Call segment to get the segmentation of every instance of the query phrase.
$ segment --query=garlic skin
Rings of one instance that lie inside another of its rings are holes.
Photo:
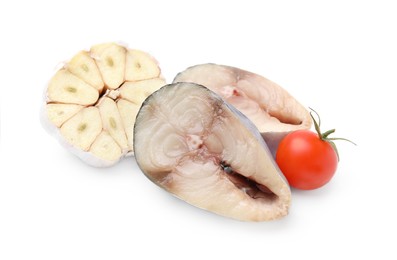
[[[133,155],[133,129],[136,115],[145,98],[166,84],[165,80],[162,76],[158,63],[152,56],[145,52],[133,49],[114,43],[105,43],[92,46],[89,51],[80,51],[60,68],[50,80],[44,91],[42,108],[40,114],[40,118],[42,125],[46,131],[57,139],[67,149],[89,165],[97,167],[108,167],[114,165],[123,157]]]

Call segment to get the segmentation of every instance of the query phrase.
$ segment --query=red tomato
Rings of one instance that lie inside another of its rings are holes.
[[[318,134],[307,130],[298,130],[287,135],[280,143],[276,155],[276,161],[279,167],[291,186],[298,189],[309,190],[318,188],[328,183],[333,176],[337,168],[338,161],[338,157],[336,152],[329,142],[324,140],[320,139]]]

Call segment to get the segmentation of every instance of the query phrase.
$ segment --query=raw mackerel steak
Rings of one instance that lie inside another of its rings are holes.
[[[181,82],[167,85],[155,92],[146,99],[138,113],[134,128],[134,145],[135,157],[140,168],[150,180],[172,194],[193,205],[220,215],[244,221],[263,221],[277,219],[286,215],[290,204],[291,194],[289,186],[275,163],[267,146],[256,127],[244,115],[224,101],[220,96],[207,88],[198,84]]]
[[[248,117],[258,128],[260,132],[280,132],[291,131],[310,128],[311,124],[311,118],[307,110],[293,97],[284,89],[275,83],[259,75],[234,67],[209,63],[193,66],[180,73],[175,77],[174,82],[193,82],[205,86],[218,94]]]

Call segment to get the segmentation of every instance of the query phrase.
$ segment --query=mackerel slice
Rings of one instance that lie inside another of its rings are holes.
[[[288,132],[303,129],[309,129],[312,123],[310,115],[307,109],[300,104],[294,97],[279,85],[264,77],[248,71],[229,66],[208,63],[190,67],[176,76],[173,82],[191,82],[203,85],[214,91],[244,114],[254,123],[261,133],[268,132]]]
[[[149,179],[162,188],[183,200],[195,206],[223,216],[243,221],[264,221],[278,219],[288,214],[291,197],[289,185],[275,163],[267,146],[256,127],[252,124],[250,120],[215,93],[203,86],[192,83],[175,83],[164,86],[146,99],[137,115],[134,127],[134,145],[135,157],[140,168]]]

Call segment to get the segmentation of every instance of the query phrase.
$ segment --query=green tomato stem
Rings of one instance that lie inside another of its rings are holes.
[[[320,136],[322,136],[322,140],[328,139],[326,138],[331,134],[335,132],[335,129],[330,129],[332,130],[329,130],[325,132]]]
[[[355,145],[357,144],[352,141],[344,138],[329,138],[329,135],[335,132],[335,129],[332,129],[322,133],[320,128],[321,120],[321,119],[318,113],[313,109],[309,107],[310,111],[311,109],[310,115],[313,121],[315,129],[318,135],[319,139],[325,141],[329,143],[334,150],[337,156],[339,162],[339,154],[336,146],[334,142],[332,141],[338,140],[342,140],[347,141]],[[316,115],[318,119],[318,123],[317,121],[314,117],[312,113],[313,111]]]
[[[358,145],[356,143],[348,139],[344,138],[327,138],[327,140],[340,140],[347,141],[353,144],[354,145]]]
[[[318,123],[317,121],[312,114],[312,112],[310,112],[310,115],[313,121],[315,128],[316,131],[320,139],[322,139],[322,136],[320,128],[321,121],[320,117],[317,112],[313,109],[309,107],[311,111],[312,110],[317,116],[318,120]]]

